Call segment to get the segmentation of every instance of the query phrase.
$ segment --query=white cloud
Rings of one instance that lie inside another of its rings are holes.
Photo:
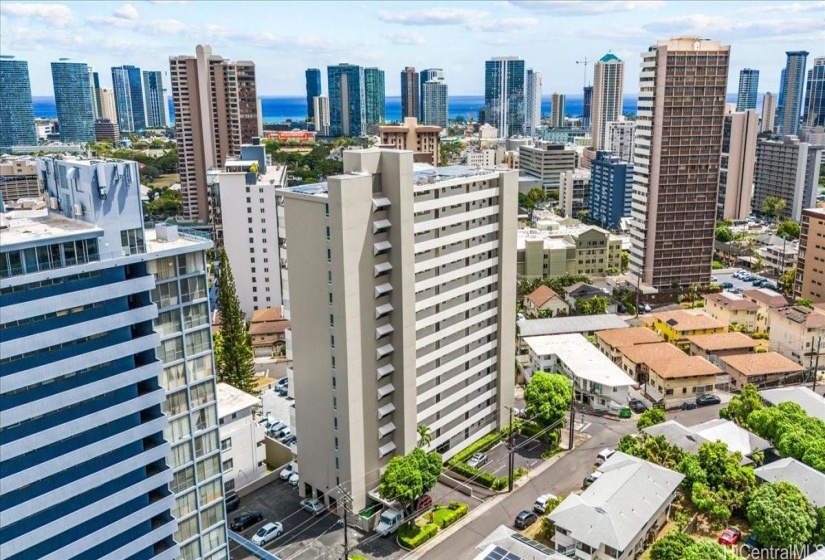
[[[14,18],[27,18],[43,20],[53,26],[58,27],[67,27],[72,25],[76,22],[72,11],[67,5],[57,4],[23,3],[2,3],[0,6],[0,13],[6,16]]]
[[[107,29],[113,27],[121,29],[130,29],[138,33],[151,36],[179,35],[193,31],[190,26],[180,21],[171,19],[163,20],[151,20],[141,19],[135,20],[118,17],[108,16],[89,16],[86,21],[93,27],[99,29]]]
[[[781,4],[767,4],[755,3],[746,8],[738,10],[741,13],[746,13],[751,15],[755,13],[782,12],[796,12],[819,11],[825,11],[825,2],[821,1],[815,2],[807,2],[801,3],[797,2]]]
[[[426,39],[414,31],[401,31],[396,33],[390,33],[383,35],[392,43],[398,45],[422,45],[426,44]]]
[[[497,32],[511,31],[515,29],[537,25],[538,20],[532,17],[520,18],[497,18],[487,11],[456,8],[446,8],[438,7],[424,10],[398,12],[382,11],[378,13],[378,18],[387,23],[395,23],[403,25],[420,26],[429,26],[454,25],[461,26],[470,31]]]
[[[552,1],[538,0],[508,0],[510,5],[528,10],[565,16],[578,16],[653,9],[659,8],[666,3],[662,0],[649,0],[645,1],[633,0],[614,0],[598,2],[587,0],[556,0]]]
[[[711,16],[700,14],[694,14],[686,16],[656,20],[643,25],[643,29],[653,34],[695,35],[717,39],[722,41],[745,40],[762,40],[774,37],[790,38],[818,34],[821,38],[823,29],[822,21],[818,18],[774,19],[745,21],[721,16]]]
[[[131,20],[135,20],[139,19],[139,14],[136,8],[130,4],[125,4],[114,11],[114,16],[122,19]]]

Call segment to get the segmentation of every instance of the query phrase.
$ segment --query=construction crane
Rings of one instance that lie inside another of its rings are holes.
[[[585,56],[583,61],[576,61],[576,64],[581,64],[584,66],[583,81],[583,87],[587,87],[588,83],[587,76],[587,68],[588,64],[592,61],[588,61],[587,56],[586,58]]]

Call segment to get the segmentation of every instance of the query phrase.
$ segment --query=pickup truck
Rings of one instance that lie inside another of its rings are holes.
[[[394,532],[404,523],[404,511],[393,509],[387,509],[380,515],[379,522],[376,528],[376,532],[385,537]]]

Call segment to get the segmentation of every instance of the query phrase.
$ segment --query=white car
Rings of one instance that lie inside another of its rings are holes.
[[[277,538],[283,534],[283,525],[279,522],[274,523],[269,523],[260,528],[251,539],[253,543],[259,546],[264,546],[269,542]]]
[[[325,510],[325,505],[320,500],[316,499],[309,498],[301,501],[300,503],[300,507],[314,516],[317,516]]]
[[[549,501],[557,499],[556,495],[550,494],[545,494],[538,497],[535,502],[533,510],[536,514],[540,515],[544,515],[545,509]]]
[[[297,486],[299,482],[299,474],[297,471],[289,477],[288,482],[291,486]]]
[[[297,472],[297,465],[293,462],[285,467],[280,473],[280,479],[286,481],[294,474]]]

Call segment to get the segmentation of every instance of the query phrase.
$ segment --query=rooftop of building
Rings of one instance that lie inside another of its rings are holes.
[[[645,327],[630,327],[628,328],[603,330],[595,333],[596,337],[612,348],[619,348],[639,344],[658,343],[662,340],[652,331]]]
[[[697,453],[702,443],[720,441],[726,444],[730,453],[739,452],[744,457],[742,463],[746,464],[751,462],[747,457],[758,451],[772,448],[770,443],[729,420],[721,419],[714,419],[706,422],[691,426],[686,426],[673,419],[644,429],[643,431],[651,436],[664,436],[669,443],[677,446],[688,453]]]
[[[627,549],[659,510],[672,499],[684,475],[635,457],[617,451],[598,469],[603,475],[581,494],[571,494],[548,516],[557,526],[569,532],[569,536],[598,550],[603,544],[621,552]]]
[[[542,285],[527,296],[527,299],[531,301],[536,307],[540,307],[555,297],[559,297],[559,295],[546,285]]]
[[[695,335],[687,337],[690,342],[705,351],[716,351],[738,349],[750,349],[758,346],[758,342],[746,335],[740,332],[726,332],[701,335]]]
[[[630,326],[616,314],[601,314],[599,315],[591,315],[553,318],[517,321],[520,337],[576,333],[584,333],[612,329],[626,329]]]
[[[720,357],[721,361],[746,376],[757,375],[784,374],[797,373],[804,371],[803,367],[795,362],[776,352],[766,352],[764,353],[756,353],[726,356]]]
[[[775,291],[765,288],[757,288],[743,291],[741,295],[750,299],[766,305],[769,307],[780,307],[787,306],[790,302],[785,296]]]
[[[239,412],[260,404],[260,400],[257,398],[226,383],[217,383],[216,390],[218,413],[219,418],[225,418]]]
[[[58,239],[71,236],[102,234],[103,229],[86,222],[69,219],[56,212],[50,212],[46,209],[38,210],[16,210],[0,215],[0,247],[7,247],[49,239]]]
[[[538,542],[528,538],[510,527],[501,525],[474,548],[481,552],[472,560],[566,560],[567,557]]]
[[[157,224],[154,228],[149,227],[145,228],[144,237],[147,253],[173,250],[188,249],[193,250],[197,248],[205,250],[212,247],[211,235],[207,232],[178,226],[165,226],[170,229],[175,227],[178,235],[165,235],[163,232],[164,224]]]
[[[792,402],[797,404],[810,416],[818,418],[825,421],[825,398],[811,390],[810,388],[801,386],[793,386],[762,390],[760,393],[761,398],[770,405],[778,405],[784,402]]]
[[[620,237],[612,234],[598,226],[578,223],[578,225],[559,225],[559,227],[554,229],[539,229],[531,228],[519,229],[517,232],[517,249],[522,250],[526,248],[527,242],[544,241],[544,250],[566,248],[573,248],[575,245],[575,239],[581,235],[591,231],[595,231],[608,237],[609,241],[621,241]]]
[[[635,364],[645,364],[649,369],[665,379],[671,379],[700,376],[718,375],[723,373],[719,368],[704,358],[697,356],[689,356],[672,344],[665,342],[658,343],[640,344],[621,348],[622,353]]]
[[[825,218],[825,208],[810,208],[802,210],[803,215],[808,215],[818,217]]]
[[[546,336],[529,337],[524,339],[529,348],[538,356],[557,356],[573,373],[578,378],[610,387],[635,386],[635,381],[603,354],[583,336],[577,333]]]
[[[740,295],[725,292],[705,294],[702,297],[708,302],[712,302],[718,306],[733,311],[758,311],[760,305]]]
[[[291,325],[290,321],[283,318],[281,308],[267,308],[255,311],[251,320],[249,330],[249,335],[256,335],[277,334],[286,331]]]
[[[825,475],[809,466],[793,458],[783,458],[769,464],[754,469],[754,474],[759,478],[767,482],[773,483],[783,481],[788,482],[798,487],[813,505],[818,508],[825,507]]]
[[[675,310],[644,315],[641,319],[643,323],[652,326],[658,321],[668,324],[677,331],[690,331],[697,330],[726,328],[725,324],[711,317],[700,310],[695,310],[693,313],[685,310]]]
[[[621,62],[621,59],[620,59],[615,55],[609,52],[603,56],[599,61],[600,62]]]
[[[808,328],[814,328],[825,327],[825,311],[818,309],[812,309],[801,306],[786,306],[788,307],[776,308],[774,311],[777,316],[785,318],[792,322],[802,325]]]

